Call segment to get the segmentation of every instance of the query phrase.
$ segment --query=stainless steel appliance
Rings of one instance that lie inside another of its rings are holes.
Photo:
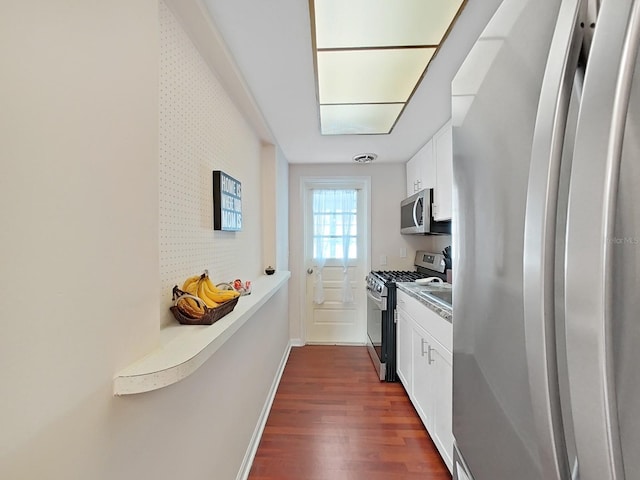
[[[396,282],[410,282],[422,278],[433,276],[446,280],[444,255],[421,251],[417,251],[414,263],[416,271],[372,271],[366,276],[367,306],[367,317],[368,351],[381,381],[396,381],[396,328],[395,324],[396,298]]]
[[[504,0],[453,81],[454,209],[453,239],[455,272],[453,318],[454,341],[453,428],[456,445],[454,475],[456,479],[489,480],[640,480],[640,283],[640,70],[638,59],[640,36],[640,0]]]
[[[451,230],[451,221],[434,221],[432,213],[433,196],[434,194],[433,189],[424,189],[407,198],[401,202],[401,234],[450,234]]]

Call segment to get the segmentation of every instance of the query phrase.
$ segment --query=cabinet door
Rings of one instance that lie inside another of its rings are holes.
[[[417,412],[426,428],[431,433],[433,426],[433,418],[432,414],[433,406],[433,372],[429,365],[428,352],[429,344],[428,333],[414,323],[412,330],[413,356],[413,376],[412,380],[413,396],[413,402]]]
[[[451,219],[452,211],[452,194],[453,186],[452,163],[453,152],[452,143],[452,126],[450,120],[441,130],[437,132],[433,139],[434,145],[433,149],[435,158],[436,168],[436,181],[435,198],[433,215],[436,220],[447,220]]]
[[[434,153],[433,141],[431,138],[423,147],[420,151],[421,153],[421,162],[422,168],[419,181],[420,189],[431,188],[435,189],[437,184],[437,172],[436,157]]]
[[[436,176],[437,172],[432,140],[430,140],[406,163],[407,183],[407,195],[410,196],[415,193],[426,188],[435,188],[436,184]]]
[[[397,291],[397,310],[398,314],[397,331],[398,359],[397,366],[399,375],[408,392],[410,398],[416,410],[448,468],[452,471],[453,445],[452,420],[452,325],[420,302],[402,291]]]
[[[406,165],[407,187],[407,197],[411,196],[418,191],[418,187],[419,167],[420,160],[417,154],[409,160]]]
[[[452,431],[452,354],[437,343],[433,343],[431,354],[432,362],[431,364],[434,384],[438,388],[434,388],[433,403],[433,428],[431,432],[432,438],[449,469],[452,470],[453,460],[453,445],[454,439]]]
[[[396,340],[397,374],[410,397],[412,394],[412,386],[411,382],[412,378],[412,333],[411,326],[412,322],[405,312],[399,309],[397,311]]]

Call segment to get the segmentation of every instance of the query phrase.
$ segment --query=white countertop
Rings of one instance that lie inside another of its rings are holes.
[[[160,343],[156,349],[141,359],[117,373],[114,379],[114,395],[129,395],[159,389],[177,382],[190,375],[218,350],[243,324],[287,282],[290,277],[290,271],[281,271],[269,276],[261,276],[252,283],[252,294],[240,298],[234,310],[211,326],[196,326],[172,324],[162,329],[160,333]]]

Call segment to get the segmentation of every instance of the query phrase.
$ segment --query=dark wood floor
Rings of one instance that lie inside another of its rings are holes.
[[[249,480],[413,480],[439,480],[452,479],[400,383],[388,383],[379,381],[365,347],[327,346],[307,346],[292,349],[249,476]]]

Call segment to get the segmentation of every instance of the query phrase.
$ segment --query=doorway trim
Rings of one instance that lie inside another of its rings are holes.
[[[363,193],[363,201],[364,235],[363,250],[364,270],[367,274],[371,269],[371,180],[371,176],[301,176],[299,196],[302,207],[303,235],[303,242],[302,257],[300,265],[302,278],[307,282],[307,271],[309,267],[306,263],[309,254],[307,238],[309,221],[307,206],[307,191],[314,187],[319,188],[360,188]],[[299,321],[299,330],[302,345],[307,344],[306,313],[306,288],[302,288],[298,299],[300,312]],[[365,282],[364,276],[361,282]]]

